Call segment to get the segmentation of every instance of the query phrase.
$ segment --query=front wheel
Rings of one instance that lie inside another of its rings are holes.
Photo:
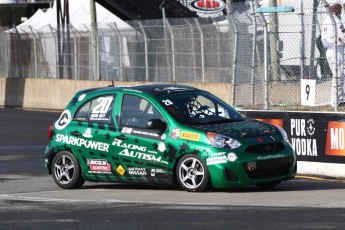
[[[208,190],[210,186],[210,178],[208,170],[205,164],[199,156],[190,154],[186,154],[179,161],[176,168],[176,174],[177,180],[182,189],[186,191],[193,192],[202,192]]]
[[[81,170],[78,162],[74,156],[74,155],[69,152],[65,151],[63,151],[56,154],[52,162],[52,172],[54,180],[58,186],[59,186],[64,189],[74,189],[79,188],[83,185],[85,181],[82,176],[81,174]]]

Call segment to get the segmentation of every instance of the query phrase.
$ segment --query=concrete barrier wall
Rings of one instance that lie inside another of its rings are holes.
[[[0,78],[0,106],[4,107],[14,107],[34,109],[63,110],[68,103],[77,91],[84,89],[98,87],[103,87],[111,84],[111,82],[105,81],[68,80],[52,79],[14,78]],[[230,100],[230,84],[218,83],[209,83],[205,84],[201,83],[192,84],[187,84],[189,85],[206,90],[216,95],[228,103]],[[115,82],[115,85],[126,85],[143,84],[142,82]]]

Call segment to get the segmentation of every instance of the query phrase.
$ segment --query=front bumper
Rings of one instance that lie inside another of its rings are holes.
[[[293,179],[296,174],[297,168],[297,164],[295,156],[286,156],[281,158],[261,160],[228,162],[224,164],[220,164],[210,165],[208,167],[210,173],[212,184],[214,188],[226,188],[239,187],[253,184],[266,183],[277,181],[281,181]]]

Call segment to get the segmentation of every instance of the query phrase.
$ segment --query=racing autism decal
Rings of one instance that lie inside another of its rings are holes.
[[[55,128],[59,130],[63,130],[71,121],[71,114],[69,110],[64,110],[61,115],[59,119],[55,123]]]

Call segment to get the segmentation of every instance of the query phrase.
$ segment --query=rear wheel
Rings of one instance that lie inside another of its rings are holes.
[[[81,174],[81,170],[78,162],[74,156],[74,155],[69,152],[65,151],[63,151],[56,154],[52,162],[52,172],[54,180],[59,187],[66,189],[74,189],[79,188],[83,185],[85,181],[82,176]]]
[[[176,173],[177,180],[182,189],[186,191],[195,192],[202,192],[208,190],[210,186],[210,178],[208,170],[205,164],[199,156],[190,154],[187,154],[182,157],[177,164]]]

